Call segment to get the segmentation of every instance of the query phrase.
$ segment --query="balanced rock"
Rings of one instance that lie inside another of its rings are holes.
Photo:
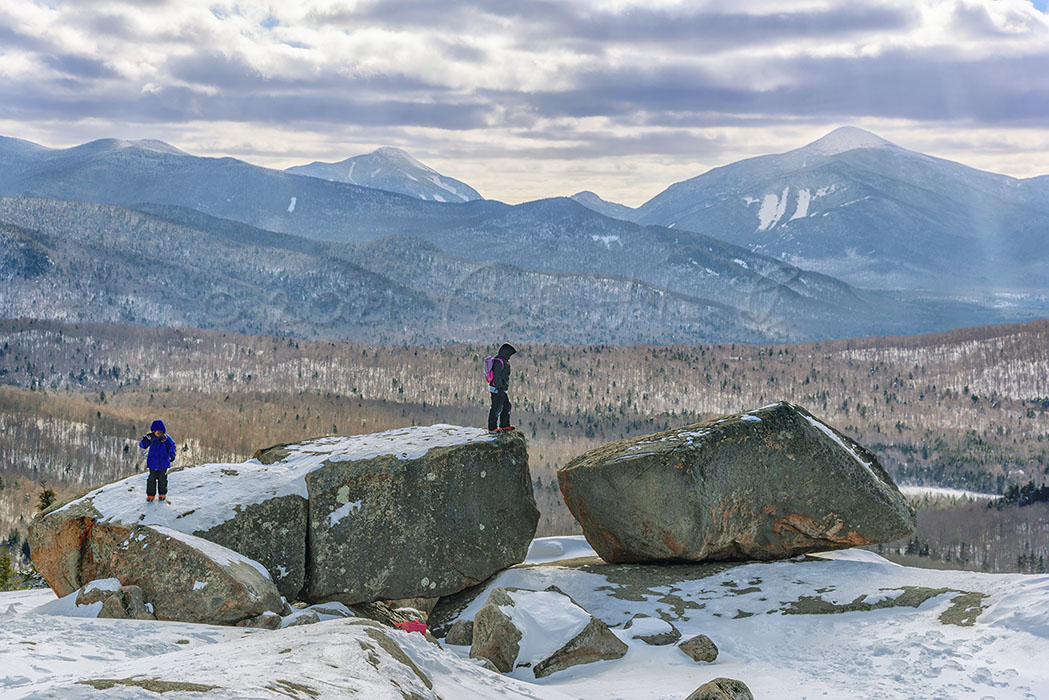
[[[650,435],[611,443],[572,460],[557,472],[563,497],[589,543],[603,559],[612,563],[756,559],[775,560],[800,554],[894,541],[915,531],[915,514],[873,454],[798,406],[783,402],[756,410]]]
[[[686,698],[686,700],[755,700],[749,689],[742,681],[726,678],[717,678],[700,687]]]
[[[557,590],[533,591],[509,588],[494,588],[484,606],[474,616],[473,637],[470,656],[489,660],[502,674],[521,667],[531,668],[535,678],[542,678],[573,666],[623,657],[628,646],[617,638],[605,624],[592,616],[568,596]]]

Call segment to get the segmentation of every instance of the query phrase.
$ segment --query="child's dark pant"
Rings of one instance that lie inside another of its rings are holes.
[[[166,496],[168,487],[167,480],[167,470],[156,470],[150,469],[147,481],[147,496],[150,497],[157,495],[158,491],[160,496]]]
[[[504,390],[495,393],[491,393],[492,404],[488,419],[488,427],[489,431],[496,430],[497,426],[503,428],[510,426],[510,416],[511,404],[507,394]]]

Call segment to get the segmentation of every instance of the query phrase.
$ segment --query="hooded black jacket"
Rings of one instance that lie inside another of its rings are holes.
[[[493,378],[491,385],[496,389],[500,391],[507,391],[509,384],[510,367],[509,358],[516,353],[516,349],[511,345],[504,343],[500,348],[496,357],[503,361],[497,361],[493,363]]]

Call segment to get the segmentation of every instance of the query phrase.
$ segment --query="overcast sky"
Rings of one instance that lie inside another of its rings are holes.
[[[271,167],[341,159],[387,145],[402,147],[424,162],[477,188],[485,197],[515,202],[591,189],[606,198],[636,206],[675,182],[737,159],[799,147],[841,124],[865,127],[905,147],[1019,177],[1049,173],[1049,19],[1045,0],[706,0],[694,1],[562,0],[304,0],[276,3],[176,0],[3,1],[0,5],[0,133],[58,147],[102,137],[159,138],[196,155],[230,155]]]

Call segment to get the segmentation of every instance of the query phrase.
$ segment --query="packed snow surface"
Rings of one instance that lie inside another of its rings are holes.
[[[277,497],[293,495],[307,497],[305,476],[328,462],[362,460],[389,455],[404,460],[418,459],[434,448],[493,441],[495,437],[478,428],[439,424],[430,426],[417,426],[358,436],[330,436],[287,446],[288,457],[267,466],[254,459],[241,463],[214,463],[170,471],[169,476],[170,502],[145,503],[146,475],[137,475],[96,489],[85,496],[103,516],[103,520],[166,527],[185,533],[203,532],[234,517],[236,510]],[[237,493],[237,499],[230,498],[230,493]]]
[[[867,550],[853,549],[779,562],[700,567],[588,566],[548,558],[594,556],[578,537],[536,539],[530,550],[533,562],[501,572],[459,615],[470,620],[496,585],[540,591],[554,584],[608,625],[630,650],[622,659],[582,665],[530,683],[490,673],[468,658],[468,647],[438,648],[418,634],[387,631],[434,686],[416,691],[424,699],[487,700],[493,698],[543,700],[680,700],[716,676],[743,680],[759,700],[1045,700],[1049,689],[1049,576],[920,569],[896,565]],[[87,679],[155,678],[219,686],[213,693],[164,692],[164,700],[199,698],[287,698],[293,689],[284,680],[310,688],[317,695],[298,693],[293,697],[402,699],[388,678],[414,690],[420,681],[383,654],[374,668],[360,645],[370,640],[354,622],[323,614],[325,622],[273,631],[164,622],[72,618],[75,594],[59,601],[49,590],[0,592],[0,698],[96,698],[100,693],[75,682]],[[713,664],[694,663],[673,645],[655,647],[633,638],[648,622],[636,619],[630,630],[622,627],[638,613],[670,622],[686,639],[705,633],[721,650]],[[117,686],[106,697],[153,700],[160,696],[143,688]],[[928,592],[916,608],[891,603],[908,590]],[[847,610],[856,601],[882,605],[877,609]],[[339,605],[330,603],[312,606],[318,613]],[[958,610],[969,611],[957,625]]]

